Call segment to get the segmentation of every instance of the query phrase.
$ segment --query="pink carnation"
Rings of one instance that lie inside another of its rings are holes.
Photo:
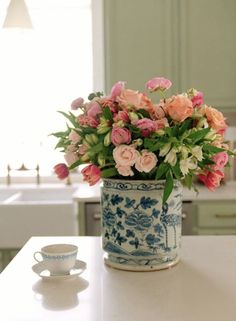
[[[83,106],[84,100],[84,99],[80,97],[76,99],[71,103],[71,108],[72,110],[76,110],[81,107]]]
[[[77,119],[78,123],[82,126],[90,126],[94,128],[96,128],[97,127],[99,123],[95,118],[84,115],[79,115]]]
[[[146,83],[146,88],[152,92],[159,90],[163,91],[170,88],[172,84],[173,83],[169,80],[165,78],[161,77],[156,77],[150,80]]]
[[[201,92],[197,92],[197,94],[191,98],[192,103],[194,107],[198,107],[202,105],[203,103],[203,93]]]
[[[80,172],[83,174],[83,180],[89,183],[90,186],[94,185],[100,180],[101,176],[101,172],[99,168],[95,165],[91,164],[87,166]]]

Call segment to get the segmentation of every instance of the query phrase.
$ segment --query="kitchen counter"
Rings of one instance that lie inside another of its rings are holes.
[[[193,190],[189,190],[186,188],[184,188],[183,193],[183,201],[205,201],[205,200],[209,201],[236,200],[236,181],[230,181],[222,185],[217,189],[213,192],[209,190],[203,185],[196,185],[199,192],[198,194]],[[95,186],[90,186],[86,183],[80,183],[76,191],[73,196],[74,201],[81,202],[100,202],[100,184],[93,185]]]
[[[32,237],[17,255],[0,275],[0,321],[66,321],[141,321],[145,320],[152,321],[235,321],[236,283],[235,273],[236,265],[236,236],[183,236],[182,241],[181,260],[176,266],[169,269],[153,272],[132,272],[116,270],[105,266],[103,262],[103,252],[101,248],[101,239],[97,237]],[[87,263],[87,269],[78,277],[68,280],[41,280],[39,276],[32,271],[31,266],[36,263],[33,258],[33,253],[45,245],[53,243],[73,243],[79,247],[78,258]]]

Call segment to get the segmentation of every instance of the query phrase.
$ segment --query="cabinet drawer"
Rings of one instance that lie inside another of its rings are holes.
[[[201,227],[216,227],[225,228],[223,227],[232,228],[236,227],[236,204],[227,202],[227,203],[222,202],[218,203],[214,203],[204,204],[199,204],[198,207],[198,226]]]

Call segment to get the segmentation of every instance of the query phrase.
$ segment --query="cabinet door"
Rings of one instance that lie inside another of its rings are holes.
[[[236,107],[236,93],[235,89],[236,77],[235,67],[236,63],[236,2],[235,0],[180,0],[180,24],[179,47],[180,57],[179,74],[182,89],[193,87],[204,92],[206,103],[216,107],[221,107],[225,109]]]
[[[199,204],[198,207],[198,217],[197,224],[199,228],[228,228],[235,229],[236,231],[236,205],[234,202],[228,203],[230,202],[217,202],[211,203],[212,202],[204,204]]]
[[[86,203],[85,206],[85,217],[86,223],[85,227],[86,231],[86,235],[91,236],[100,236],[101,234],[101,210],[100,203]]]

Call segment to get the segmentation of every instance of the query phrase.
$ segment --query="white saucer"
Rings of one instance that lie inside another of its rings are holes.
[[[75,277],[81,274],[86,268],[86,263],[82,261],[78,260],[76,260],[75,266],[70,270],[70,274],[60,275],[50,275],[49,269],[48,271],[45,266],[42,262],[36,264],[32,266],[32,270],[42,278],[44,279],[57,280],[70,279]]]

